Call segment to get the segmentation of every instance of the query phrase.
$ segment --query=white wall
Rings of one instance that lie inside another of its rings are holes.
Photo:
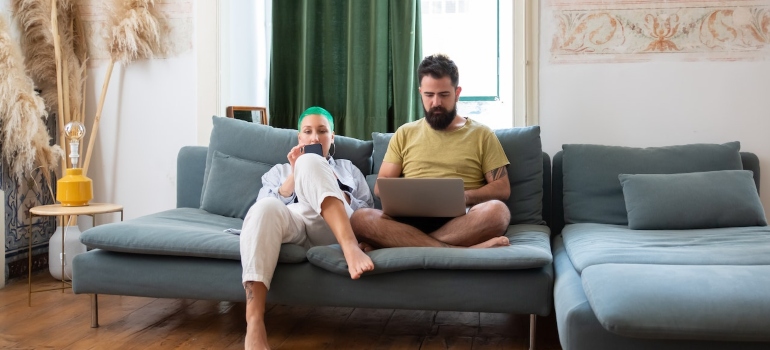
[[[551,41],[554,31],[550,11],[544,7],[541,15],[540,90],[540,121],[544,151],[553,156],[564,143],[586,143],[642,147],[695,143],[720,143],[737,140],[741,142],[741,150],[756,153],[762,167],[760,195],[766,212],[770,218],[770,94],[770,57],[754,61],[657,61],[641,63],[609,63],[557,64],[549,62]]]
[[[196,139],[198,145],[208,145],[211,131],[213,128],[212,115],[224,115],[224,110],[221,106],[219,74],[220,70],[220,60],[218,56],[220,42],[218,31],[220,1],[195,1],[195,29],[194,50],[196,61],[196,69],[192,73],[198,76],[194,86],[197,92],[195,99],[187,102],[197,107],[196,116],[197,124]]]
[[[182,146],[195,145],[198,126],[196,122],[196,57],[192,51],[173,58],[137,61],[125,67],[116,64],[108,90],[88,175],[93,180],[94,192],[94,202],[108,202],[124,205],[125,220],[173,208],[176,204],[176,156]],[[105,64],[89,70],[88,84],[87,125],[87,137],[90,137],[92,121],[106,69]],[[97,217],[97,224],[120,220],[118,215],[111,220],[104,215]]]

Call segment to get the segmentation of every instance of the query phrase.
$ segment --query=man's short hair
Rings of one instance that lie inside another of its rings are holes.
[[[453,87],[457,88],[459,84],[459,73],[457,65],[445,54],[436,54],[425,57],[418,67],[418,81],[421,83],[424,76],[429,75],[435,79],[440,79],[449,76],[451,80]]]

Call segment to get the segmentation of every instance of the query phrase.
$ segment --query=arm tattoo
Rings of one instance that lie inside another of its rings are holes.
[[[493,181],[497,180],[507,175],[507,168],[504,166],[490,171],[491,175]]]
[[[251,301],[253,298],[253,292],[251,288],[253,284],[254,283],[250,281],[245,283],[246,295],[247,303],[251,302]]]

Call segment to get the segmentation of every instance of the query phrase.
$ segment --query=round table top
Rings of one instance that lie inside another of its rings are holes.
[[[44,216],[76,215],[89,215],[122,211],[123,207],[122,205],[107,203],[90,203],[85,206],[63,206],[60,204],[56,204],[37,206],[30,209],[30,213],[35,215]]]

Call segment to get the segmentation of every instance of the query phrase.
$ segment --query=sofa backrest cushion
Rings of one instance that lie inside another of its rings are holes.
[[[349,160],[361,171],[364,176],[371,174],[372,162],[373,142],[370,140],[365,141],[349,137],[336,135],[334,139],[334,143],[332,156],[336,159],[345,159]]]
[[[742,170],[739,142],[730,142],[723,144],[697,144],[644,148],[580,144],[566,144],[562,146],[561,168],[563,195],[564,222],[568,224],[575,223],[599,223],[627,225],[628,221],[623,191],[617,175],[624,174],[665,174],[728,170]],[[554,171],[558,171],[558,167],[554,166]]]
[[[224,154],[218,151],[214,151],[206,189],[202,196],[200,208],[210,213],[229,217],[244,218],[251,205],[255,203],[261,187],[261,177],[273,167],[269,164],[247,160]]]
[[[506,202],[511,213],[511,224],[543,224],[543,181],[544,177],[543,168],[543,157],[539,125],[529,127],[494,130],[510,163],[508,167],[508,175],[512,193]],[[380,133],[374,132],[372,136],[374,144],[373,157],[373,174],[377,174],[382,164],[392,133]]]
[[[628,225],[630,229],[651,230],[683,230],[728,227],[767,226],[765,214],[753,178],[752,172],[747,170],[726,170],[718,171],[671,174],[619,174],[628,215]]]
[[[176,208],[199,208],[201,200],[201,193],[206,162],[207,152],[208,148],[204,146],[185,146],[180,149],[177,158],[177,168],[176,191],[177,195],[176,204]]]
[[[241,120],[213,116],[213,127],[207,152],[201,196],[201,209],[206,199],[207,203],[223,203],[231,201],[243,202],[222,191],[213,191],[207,193],[209,182],[215,180],[220,183],[221,178],[211,178],[214,156],[216,151],[223,157],[228,157],[263,164],[271,167],[276,164],[288,162],[286,156],[290,149],[298,144],[297,130],[274,128],[270,126],[246,122]],[[366,175],[371,172],[371,165],[372,141],[365,141],[342,136],[335,136],[335,144],[333,156],[338,159],[348,159]],[[256,198],[261,185],[261,177],[248,179],[255,182],[256,186],[240,193],[245,199]],[[207,206],[209,209],[214,208],[215,212],[221,215],[226,212],[230,212],[232,208]],[[225,174],[235,174],[231,169],[221,169],[216,173]],[[228,166],[236,163],[224,161],[214,165]],[[251,200],[246,209],[252,204]]]

